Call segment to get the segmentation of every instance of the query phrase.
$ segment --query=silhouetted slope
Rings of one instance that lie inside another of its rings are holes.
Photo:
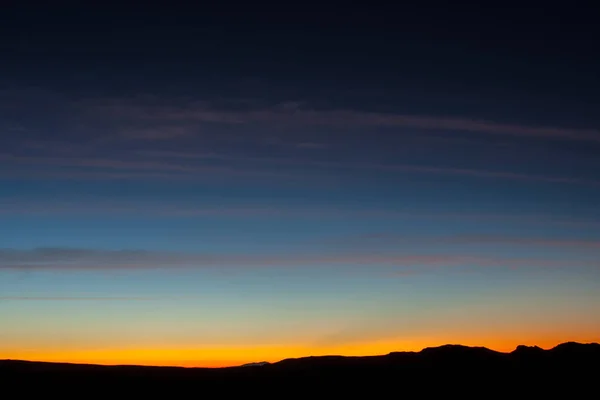
[[[425,349],[419,352],[394,352],[387,355],[359,357],[328,356],[287,359],[270,364],[224,368],[196,368],[86,365],[0,360],[0,381],[5,389],[14,384],[23,391],[48,390],[68,391],[80,385],[110,394],[111,390],[155,394],[165,389],[171,397],[175,391],[193,390],[201,392],[218,390],[220,394],[233,393],[244,395],[259,394],[264,397],[269,393],[286,398],[290,393],[317,393],[313,397],[320,398],[325,392],[339,395],[356,393],[360,390],[368,390],[372,396],[374,392],[394,390],[401,396],[413,393],[425,396],[436,393],[478,393],[483,397],[504,391],[510,396],[520,398],[528,392],[536,398],[543,394],[572,396],[594,386],[600,361],[600,344],[565,343],[547,351],[537,347],[518,346],[512,353],[497,352],[486,348],[451,345]]]

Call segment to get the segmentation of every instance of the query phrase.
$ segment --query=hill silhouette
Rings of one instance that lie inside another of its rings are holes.
[[[108,396],[119,398],[127,393],[172,396],[176,393],[196,393],[198,397],[208,397],[209,393],[232,394],[251,396],[297,397],[302,392],[313,397],[356,395],[360,390],[372,397],[376,393],[396,393],[399,398],[416,394],[426,397],[435,394],[469,394],[488,396],[504,392],[512,397],[551,395],[561,394],[572,396],[595,387],[600,363],[600,343],[586,344],[567,342],[546,351],[538,347],[519,346],[510,353],[497,352],[486,348],[449,345],[424,349],[419,352],[393,352],[386,355],[353,357],[339,356],[317,356],[283,360],[273,363],[257,362],[237,367],[211,368],[157,367],[127,365],[111,366],[7,360],[0,360],[0,380],[3,390],[14,386],[20,393],[40,391],[45,396],[54,393],[61,396],[104,392]]]

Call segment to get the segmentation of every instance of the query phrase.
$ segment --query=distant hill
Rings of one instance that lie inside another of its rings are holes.
[[[510,353],[497,352],[486,348],[449,345],[424,349],[419,352],[393,352],[386,355],[357,357],[335,356],[323,356],[286,359],[272,363],[262,362],[246,364],[238,367],[218,368],[149,367],[141,366],[109,366],[6,360],[0,360],[0,382],[3,389],[13,386],[21,393],[39,390],[51,391],[60,390],[61,396],[77,387],[93,388],[94,392],[105,391],[112,397],[111,390],[156,394],[165,389],[171,397],[175,391],[186,390],[198,391],[219,390],[219,393],[259,394],[263,397],[277,388],[286,388],[280,395],[285,398],[291,393],[317,393],[356,394],[358,390],[369,390],[372,396],[375,392],[394,390],[401,394],[419,393],[426,397],[435,393],[478,393],[484,397],[494,393],[518,391],[517,399],[527,391],[537,398],[542,394],[572,396],[587,388],[595,387],[600,371],[600,343],[585,344],[568,342],[547,350],[536,347],[519,346]]]
[[[241,365],[241,367],[253,367],[262,366],[270,364],[269,362],[263,361],[261,362],[259,362],[249,363]]]

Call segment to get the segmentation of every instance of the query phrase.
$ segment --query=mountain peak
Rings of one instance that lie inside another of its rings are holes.
[[[266,361],[260,361],[262,362],[257,362],[247,363],[240,366],[242,367],[253,367],[262,366],[270,364],[270,363]]]
[[[514,351],[512,352],[515,353],[530,353],[537,352],[535,353],[543,352],[544,350],[538,346],[537,346],[518,345]]]

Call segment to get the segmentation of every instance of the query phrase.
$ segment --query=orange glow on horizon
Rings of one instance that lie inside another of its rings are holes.
[[[575,337],[560,339],[547,337],[536,340],[508,338],[502,338],[482,340],[462,340],[431,338],[424,339],[375,341],[337,346],[322,347],[306,346],[260,346],[193,348],[150,348],[95,350],[65,350],[59,351],[0,349],[0,358],[36,361],[112,365],[174,366],[187,367],[226,367],[261,361],[275,362],[288,358],[297,358],[311,356],[334,355],[356,356],[381,355],[396,351],[419,351],[427,347],[434,347],[446,344],[460,344],[468,346],[481,346],[503,352],[510,352],[520,344],[537,346],[548,349],[564,342],[571,341],[586,343],[599,341],[599,337]]]

